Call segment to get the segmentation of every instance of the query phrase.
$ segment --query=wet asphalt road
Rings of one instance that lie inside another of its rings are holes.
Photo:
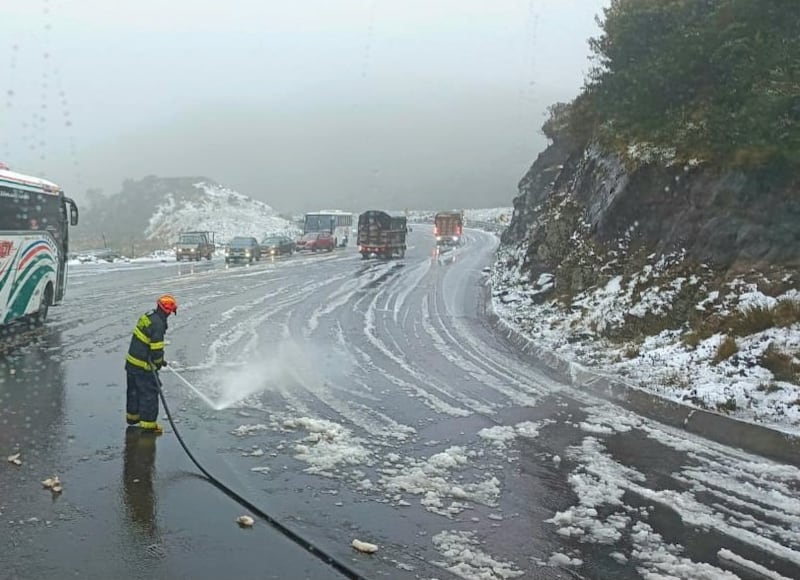
[[[222,409],[213,409],[168,373],[162,372],[166,393],[182,434],[206,468],[278,519],[369,578],[637,578],[652,574],[687,578],[764,577],[724,556],[730,553],[790,578],[800,576],[800,499],[798,471],[655,424],[551,379],[493,333],[484,316],[484,267],[492,263],[496,237],[470,230],[465,246],[437,255],[425,231],[417,231],[404,261],[362,261],[353,250],[227,268],[220,262],[73,267],[67,299],[43,330],[5,339],[0,363],[0,455],[20,452],[23,465],[0,464],[0,578],[38,578],[55,574],[85,578],[337,578],[337,574],[261,521],[246,531],[233,522],[244,510],[198,476],[170,431],[156,440],[124,427],[124,355],[134,321],[163,292],[175,293],[181,306],[168,331],[167,358]],[[380,545],[374,556],[357,555],[349,545],[354,538]],[[64,493],[54,496],[39,483],[52,474],[63,479]]]

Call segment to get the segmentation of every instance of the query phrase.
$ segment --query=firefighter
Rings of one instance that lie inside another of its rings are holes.
[[[159,387],[155,373],[168,363],[164,358],[164,336],[168,327],[167,318],[172,314],[177,314],[177,302],[173,296],[166,294],[158,298],[155,310],[142,315],[136,323],[126,359],[127,389],[126,418],[128,425],[138,425],[143,429],[152,431],[158,434],[163,433],[163,428],[157,421],[159,406]]]

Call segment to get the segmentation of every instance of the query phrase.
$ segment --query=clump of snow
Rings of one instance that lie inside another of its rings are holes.
[[[282,235],[295,236],[299,230],[295,224],[278,216],[271,206],[235,191],[218,185],[201,182],[194,185],[200,194],[195,201],[183,200],[179,203],[172,194],[167,194],[163,203],[158,206],[151,218],[146,233],[148,238],[174,242],[181,231],[194,230],[206,230],[215,232],[217,243],[224,243],[236,236],[253,236],[260,240],[269,235]]]
[[[366,442],[362,439],[354,436],[350,430],[339,424],[330,421],[304,417],[284,421],[282,425],[285,429],[306,431],[310,434],[294,447],[296,458],[309,464],[305,471],[309,473],[332,476],[338,467],[348,465],[357,465],[371,462],[372,452],[365,446]]]
[[[260,431],[265,431],[269,430],[269,426],[262,424],[254,424],[252,425],[242,425],[233,430],[232,434],[238,437],[244,437]]]
[[[470,465],[470,459],[477,457],[477,453],[458,446],[453,446],[426,459],[408,458],[405,464],[395,468],[383,468],[380,483],[389,493],[405,492],[422,496],[421,503],[428,511],[449,517],[462,512],[467,507],[466,500],[492,507],[496,506],[500,491],[500,481],[493,476],[470,483],[456,482],[452,476],[452,472],[466,470]],[[446,500],[450,500],[450,505],[445,505]]]
[[[519,436],[529,438],[534,438],[538,436],[539,430],[546,422],[531,422],[529,421],[520,423],[515,426],[497,426],[481,429],[478,433],[479,437],[488,441],[494,446],[500,448],[505,448],[515,440]]]
[[[558,552],[554,552],[551,556],[548,561],[549,565],[556,567],[578,567],[583,565],[583,560],[576,558],[572,558],[569,556]]]
[[[544,421],[535,422],[527,421],[519,423],[515,426],[515,431],[519,437],[532,438],[538,437],[540,428],[541,428],[546,424],[553,422],[553,420],[542,420]]]
[[[581,422],[579,425],[582,430],[591,433],[601,435],[609,435],[614,433],[614,430],[610,427],[593,423],[585,422]]]
[[[516,433],[513,427],[509,426],[496,426],[489,428],[485,428],[478,432],[478,436],[489,441],[494,445],[501,448],[505,447],[516,438]]]
[[[354,539],[351,544],[353,548],[360,552],[370,554],[376,553],[379,549],[377,545],[359,540],[358,539]]]
[[[628,559],[623,553],[619,552],[612,552],[612,553],[608,555],[616,562],[623,565],[627,563]]]
[[[434,563],[460,577],[469,580],[505,580],[523,576],[524,572],[519,570],[513,563],[505,562],[496,559],[484,551],[474,532],[456,531],[444,531],[432,536],[433,544],[446,560]]]

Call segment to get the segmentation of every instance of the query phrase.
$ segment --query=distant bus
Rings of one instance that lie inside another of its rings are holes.
[[[60,187],[48,181],[10,171],[7,166],[0,164],[0,325],[5,325],[24,317],[32,317],[35,322],[44,322],[50,307],[61,303],[65,292],[67,265],[67,257],[69,250],[69,227],[78,224],[78,209],[73,200],[66,197]]]
[[[330,233],[334,238],[336,247],[344,247],[348,245],[355,220],[354,214],[336,210],[325,210],[316,212],[306,213],[304,217],[303,234],[321,232]]]

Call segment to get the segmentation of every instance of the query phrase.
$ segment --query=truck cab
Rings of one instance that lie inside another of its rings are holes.
[[[437,246],[456,246],[461,245],[463,232],[463,212],[455,211],[438,212],[434,218],[434,236]]]

